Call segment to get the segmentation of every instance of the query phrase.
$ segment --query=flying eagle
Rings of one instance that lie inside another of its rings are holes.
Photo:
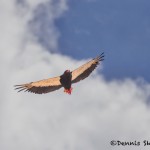
[[[26,91],[31,92],[37,94],[43,94],[57,90],[61,88],[62,87],[64,87],[64,92],[71,94],[72,90],[71,84],[72,85],[74,83],[80,82],[79,81],[84,79],[89,76],[92,72],[97,66],[100,62],[104,60],[104,53],[103,53],[100,55],[88,62],[76,69],[72,71],[68,70],[67,70],[60,76],[47,79],[41,80],[40,81],[27,83],[28,84],[15,85],[16,88],[14,89],[18,90],[18,92],[22,91]]]

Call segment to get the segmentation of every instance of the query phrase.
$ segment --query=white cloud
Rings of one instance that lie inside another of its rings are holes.
[[[149,106],[147,105],[150,95],[150,85],[147,83],[143,83],[140,81],[134,81],[130,79],[122,80],[107,81],[100,75],[95,72],[95,74],[80,83],[73,86],[73,92],[71,96],[64,94],[62,89],[58,91],[44,95],[36,95],[28,93],[17,93],[13,89],[13,85],[25,82],[28,82],[61,74],[64,70],[69,68],[73,69],[86,61],[79,62],[68,57],[57,54],[52,54],[48,52],[35,40],[33,35],[29,33],[28,23],[34,16],[34,10],[42,3],[47,3],[47,1],[33,1],[35,0],[25,1],[28,7],[23,12],[18,5],[12,1],[8,3],[9,2],[4,1],[0,1],[0,16],[1,20],[0,29],[0,37],[1,41],[0,46],[0,65],[1,69],[0,80],[1,84],[0,88],[1,92],[0,99],[0,107],[1,111],[0,116],[0,149],[5,150],[16,149],[27,150],[45,150],[49,149],[56,150],[73,150],[84,149],[88,150],[111,149],[147,149],[147,147],[121,146],[112,147],[109,143],[112,140],[121,140],[132,141],[139,140],[141,141],[149,138],[150,115]],[[55,18],[55,14],[61,16],[66,6],[66,1],[60,0],[57,5],[53,5],[53,10],[57,11],[55,12],[50,19],[52,23]],[[58,32],[53,24],[49,27],[53,36],[49,37],[49,41],[54,41],[56,47],[50,44],[55,50],[58,44],[55,36]],[[21,13],[26,14],[23,18]]]

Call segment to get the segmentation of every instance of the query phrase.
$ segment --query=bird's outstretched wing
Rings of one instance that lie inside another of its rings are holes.
[[[18,90],[18,92],[22,91],[26,91],[31,92],[37,94],[42,94],[54,91],[60,89],[62,86],[60,82],[60,77],[53,77],[55,78],[51,78],[42,80],[36,82],[26,83],[28,84],[15,85],[16,88],[14,89]]]
[[[81,66],[73,71],[72,72],[72,83],[74,83],[79,82],[79,81],[84,79],[90,75],[92,71],[96,68],[99,63],[99,62],[104,60],[104,53],[102,53],[102,54],[93,59],[85,64]]]

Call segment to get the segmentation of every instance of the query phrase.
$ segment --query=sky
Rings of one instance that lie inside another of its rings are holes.
[[[149,108],[150,94],[150,87],[148,73],[148,49],[149,45],[148,41],[149,37],[148,1],[125,1],[111,1],[81,0],[80,3],[74,0],[69,1],[65,0],[15,0],[11,1],[1,0],[0,5],[0,66],[1,70],[0,79],[0,88],[1,92],[0,97],[0,149],[5,150],[64,150],[85,150],[116,149],[121,150],[148,149],[148,146],[143,146],[143,140],[149,140],[150,112]],[[103,51],[105,52],[106,58],[88,79],[73,85],[73,92],[71,96],[64,93],[63,89],[47,94],[39,95],[28,93],[17,93],[13,87],[14,85],[44,79],[62,74],[68,68],[72,70],[84,63]],[[117,140],[131,142],[140,141],[142,145],[136,146],[110,146],[111,140]]]
[[[55,27],[59,30],[58,46],[57,51],[58,52],[76,59],[80,60],[82,59],[94,57],[103,52],[106,54],[105,69],[103,72],[107,80],[116,79],[123,79],[127,77],[134,79],[136,79],[140,77],[149,82],[150,82],[149,72],[149,63],[150,65],[149,57],[150,53],[149,49],[150,45],[150,22],[149,18],[150,10],[149,8],[150,2],[146,0],[128,0],[124,1],[116,0],[113,1],[109,0],[106,1],[102,0],[84,0],[78,1],[74,0],[70,0],[67,4],[68,4],[68,10],[63,13],[62,17],[55,18],[54,23]],[[31,27],[34,34],[38,39],[38,40],[47,50],[55,52],[50,45],[49,38],[52,34],[48,32],[52,22],[49,21],[49,9],[45,9],[49,6],[40,5],[37,9],[33,20],[31,24],[37,26],[36,30],[32,25]],[[57,5],[57,2],[52,5]]]
[[[104,51],[106,54],[105,68],[103,72],[107,80],[112,79],[120,78],[120,79],[128,77],[135,79],[139,77],[143,78],[149,82],[150,78],[149,73],[150,75],[149,67],[150,63],[149,59],[150,53],[149,46],[150,48],[150,21],[149,17],[150,11],[149,7],[150,5],[150,1],[144,0],[128,0],[124,1],[116,0],[88,0],[82,0],[80,1],[72,0],[68,1],[69,9],[62,17],[56,21],[56,25],[61,32],[61,36],[59,40],[59,48],[62,53],[70,56],[77,59],[81,59],[86,58],[93,57]]]

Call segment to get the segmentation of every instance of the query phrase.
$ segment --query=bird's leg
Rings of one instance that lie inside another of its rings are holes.
[[[72,92],[73,88],[71,86],[70,91],[71,92]]]
[[[64,87],[64,92],[66,93],[67,88],[66,90]]]
[[[73,88],[72,87],[69,89],[65,89],[64,87],[64,92],[70,95],[72,91]]]

